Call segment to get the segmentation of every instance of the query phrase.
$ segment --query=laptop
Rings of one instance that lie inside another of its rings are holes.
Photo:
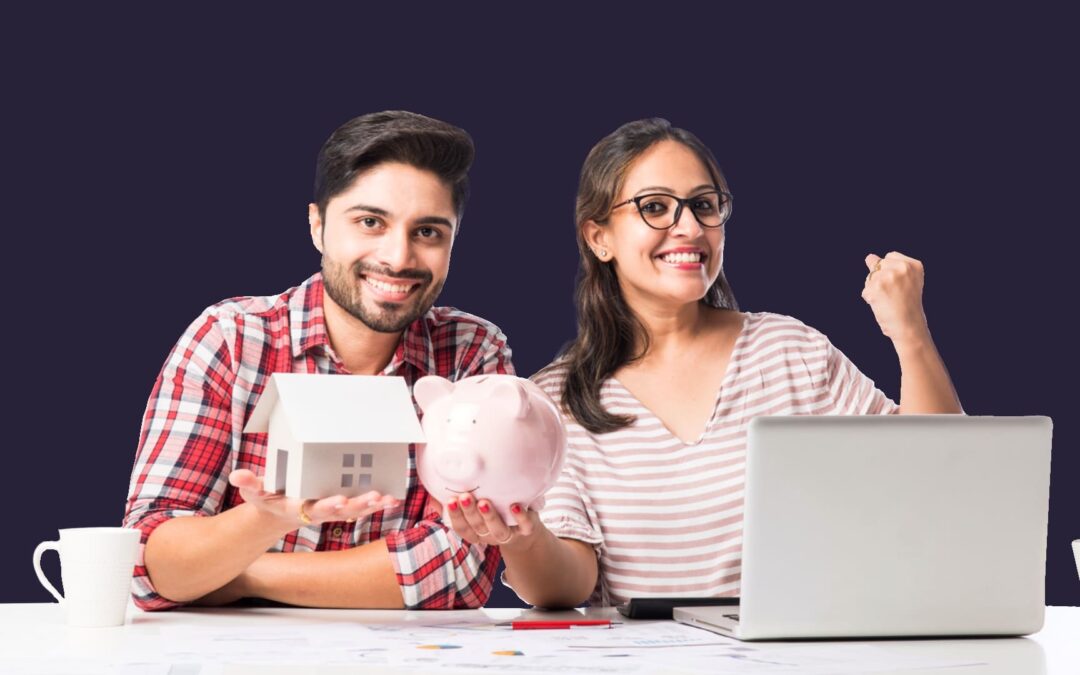
[[[760,417],[750,422],[748,433],[740,604],[736,606],[674,608],[674,620],[743,640],[877,637],[1012,636],[1036,632],[1042,627],[1052,422],[1048,417],[980,417],[952,415]]]

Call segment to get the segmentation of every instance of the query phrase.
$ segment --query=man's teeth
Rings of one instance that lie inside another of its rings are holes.
[[[375,279],[367,277],[364,279],[371,285],[377,289],[385,292],[396,293],[407,293],[412,287],[412,285],[400,285],[392,284]]]
[[[666,262],[671,263],[698,263],[701,259],[701,253],[670,253],[662,256],[661,259]]]

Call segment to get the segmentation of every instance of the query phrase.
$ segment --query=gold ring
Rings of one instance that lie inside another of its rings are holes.
[[[497,545],[503,545],[509,542],[513,537],[513,532],[509,532],[507,537],[503,540],[501,540],[496,542]]]
[[[881,267],[882,261],[880,258],[875,265],[873,272],[879,271]]]
[[[305,507],[306,501],[302,501],[300,504],[298,513],[300,521],[305,525],[309,525],[314,524],[312,520],[306,512]]]

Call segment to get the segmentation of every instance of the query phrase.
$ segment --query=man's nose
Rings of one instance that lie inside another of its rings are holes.
[[[415,258],[414,252],[407,228],[397,228],[381,237],[378,252],[378,262],[392,270],[397,271],[414,268]]]

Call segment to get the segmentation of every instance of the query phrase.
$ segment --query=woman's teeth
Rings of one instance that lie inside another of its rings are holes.
[[[701,253],[669,253],[660,257],[664,262],[673,263],[697,263],[701,261]]]

